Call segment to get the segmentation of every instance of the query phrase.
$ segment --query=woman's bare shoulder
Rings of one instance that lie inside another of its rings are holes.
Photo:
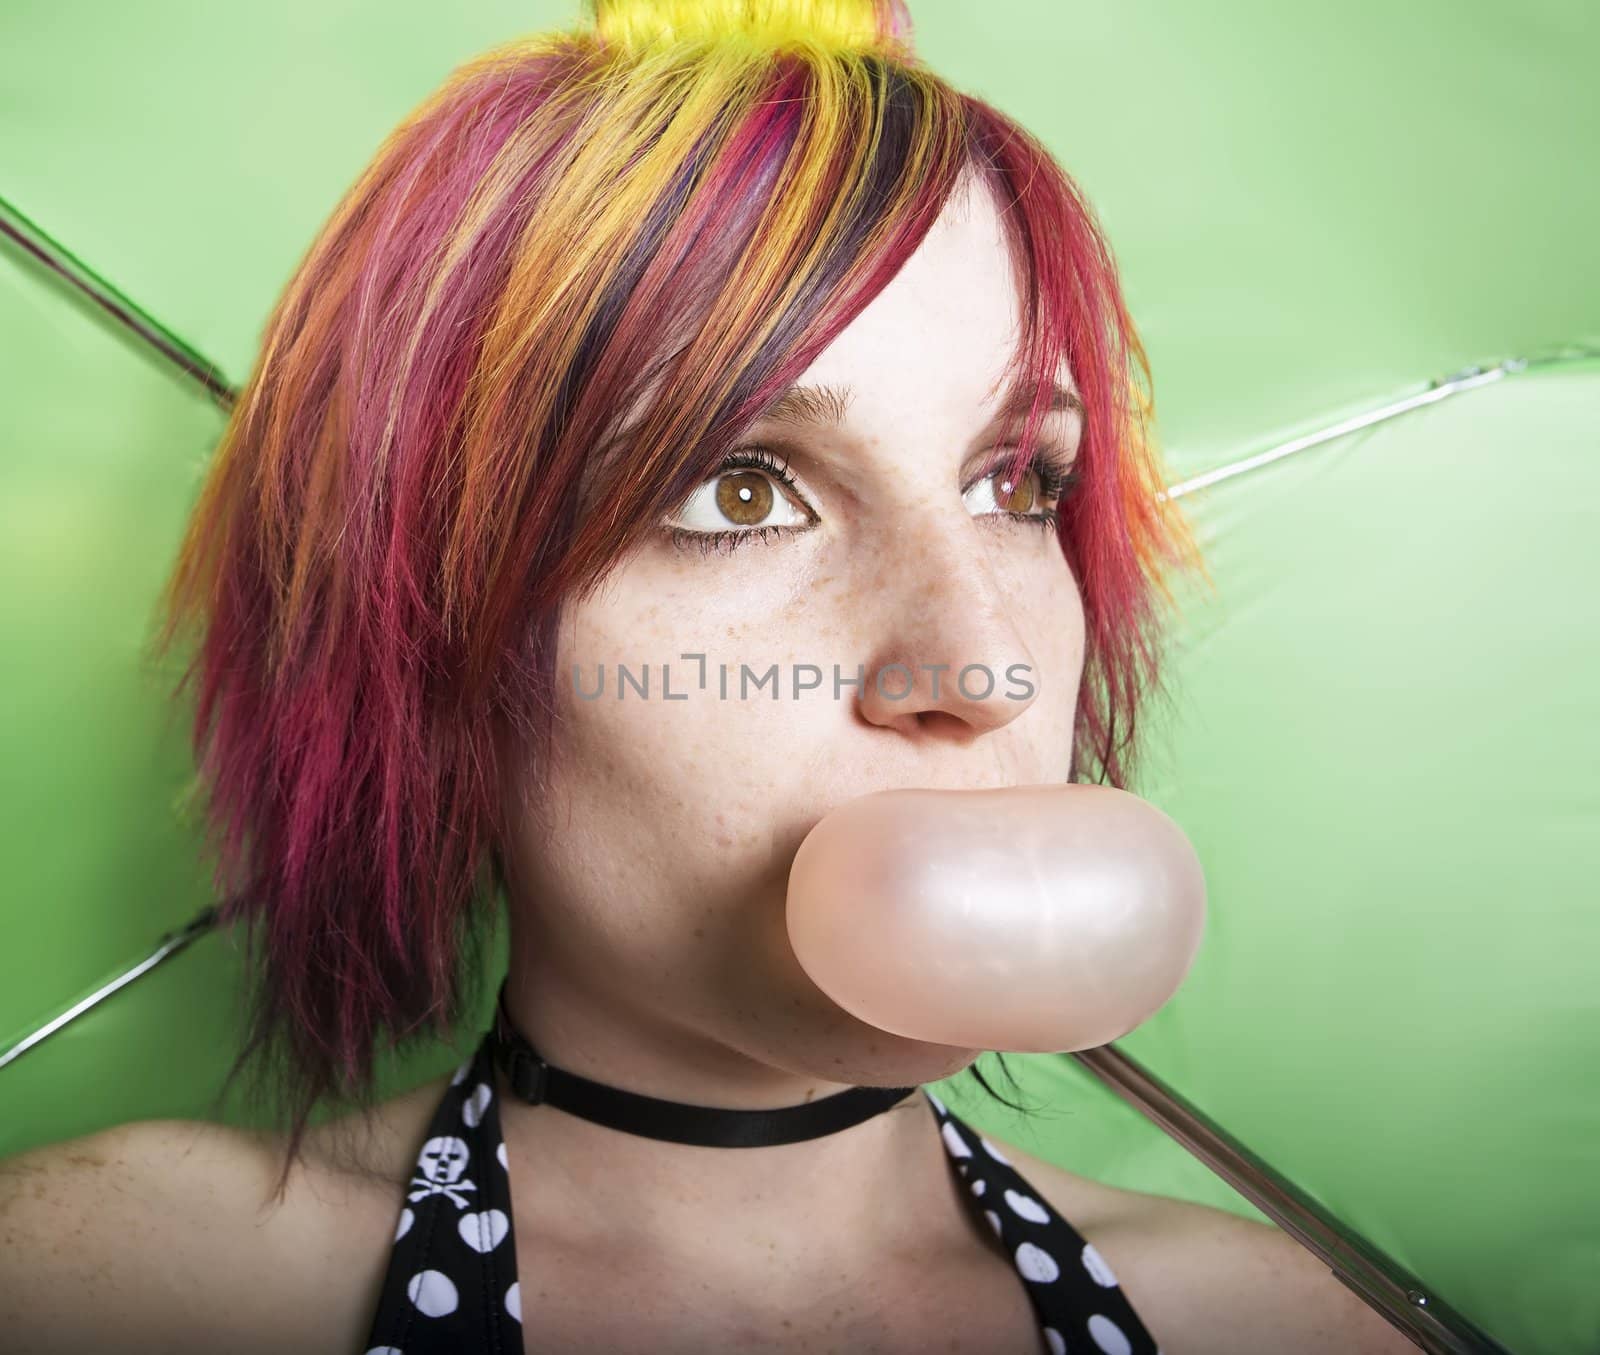
[[[1018,1172],[1044,1195],[1055,1210],[1088,1239],[1093,1240],[1108,1227],[1137,1214],[1147,1201],[1157,1198],[1111,1186],[1068,1170],[991,1136],[989,1140]]]
[[[0,1319],[13,1349],[30,1352],[109,1348],[144,1351],[214,1348],[251,1349],[250,1334],[265,1330],[294,1277],[264,1281],[278,1255],[292,1252],[285,1239],[292,1211],[260,1212],[267,1191],[266,1162],[256,1138],[241,1130],[198,1121],[146,1120],[122,1124],[0,1161]]]
[[[1418,1348],[1344,1285],[1325,1264],[1283,1230],[1218,1208],[1099,1183],[997,1141],[996,1146],[1102,1257],[1165,1355],[1235,1355],[1242,1350],[1293,1350],[1302,1355],[1411,1355]]]
[[[275,1192],[287,1140],[281,1134],[203,1121],[158,1119],[130,1122],[0,1161],[0,1326],[17,1352],[78,1350],[108,1344],[127,1351],[237,1350],[294,1348],[346,1352],[360,1347],[377,1300],[416,1142],[445,1079],[437,1079],[373,1109],[309,1129],[280,1196]]]

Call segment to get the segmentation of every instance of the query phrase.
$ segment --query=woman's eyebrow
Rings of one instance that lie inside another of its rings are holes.
[[[1054,382],[1048,390],[1044,413],[1076,412],[1081,417],[1084,413],[1084,407],[1078,391]],[[1028,414],[1034,398],[1024,390],[1013,390],[1002,403],[993,418],[996,423],[1024,417]]]
[[[758,416],[758,421],[794,427],[837,427],[843,424],[855,391],[848,386],[810,385],[795,384],[790,386]]]
[[[793,427],[837,427],[843,424],[854,394],[849,386],[812,385],[790,385],[759,417],[757,421]],[[991,426],[1026,416],[1032,404],[1032,397],[1024,391],[1014,390],[1002,403],[991,420]],[[1071,411],[1083,415],[1083,404],[1076,391],[1056,383],[1049,390],[1045,414]]]

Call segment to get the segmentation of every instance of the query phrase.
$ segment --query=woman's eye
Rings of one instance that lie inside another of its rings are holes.
[[[667,523],[669,527],[689,533],[721,533],[731,530],[805,526],[810,521],[765,471],[751,468],[735,468],[722,471],[701,485]]]
[[[661,522],[671,543],[678,548],[696,547],[706,553],[727,553],[748,542],[767,540],[811,527],[818,520],[803,503],[796,502],[799,491],[788,468],[763,447],[737,448],[719,471],[703,482],[675,512]],[[1058,520],[1057,503],[1064,491],[1077,484],[1077,468],[1058,469],[1053,460],[1036,459],[1015,481],[1000,467],[976,481],[962,497],[974,515],[1053,526]]]
[[[988,474],[974,484],[963,497],[969,508],[976,514],[1003,513],[1015,516],[1048,516],[1049,510],[1046,500],[1050,497],[1037,467],[1028,467],[1018,480],[1013,480],[1001,469]]]

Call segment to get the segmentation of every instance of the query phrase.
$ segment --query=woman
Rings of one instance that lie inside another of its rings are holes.
[[[1028,134],[916,64],[898,2],[600,3],[594,27],[508,45],[464,67],[391,136],[324,229],[283,296],[201,496],[174,576],[161,646],[198,620],[196,737],[228,918],[248,923],[256,1005],[239,1068],[275,1052],[289,1121],[280,1135],[188,1122],[130,1124],[6,1164],[5,1328],[20,1349],[509,1350],[611,1349],[1371,1351],[1411,1348],[1276,1230],[1191,1205],[1109,1189],[984,1138],[918,1087],[965,1069],[982,1052],[902,1039],[854,1019],[809,982],[785,937],[785,880],[798,843],[827,810],[873,789],[1127,779],[1137,705],[1155,677],[1155,586],[1194,554],[1144,438],[1138,352],[1106,247],[1067,178]],[[439,1037],[466,1011],[503,898],[511,952],[494,1029],[453,1074],[374,1106],[371,1069],[380,1041]],[[975,695],[948,676],[971,663],[1029,678]],[[342,1096],[358,1110],[310,1128],[310,1112]],[[902,694],[871,676],[898,662],[915,674]]]

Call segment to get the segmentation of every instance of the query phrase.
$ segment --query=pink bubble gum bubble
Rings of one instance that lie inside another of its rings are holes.
[[[789,939],[801,966],[824,993],[860,1020],[902,1037],[972,1049],[1026,1052],[1066,1052],[1097,1047],[1127,1034],[1165,1004],[1181,985],[1199,947],[1205,920],[1205,883],[1198,859],[1184,832],[1160,810],[1130,793],[1101,786],[1056,784],[979,790],[899,789],[873,793],[842,804],[821,819],[804,839],[790,868],[786,908]]]

